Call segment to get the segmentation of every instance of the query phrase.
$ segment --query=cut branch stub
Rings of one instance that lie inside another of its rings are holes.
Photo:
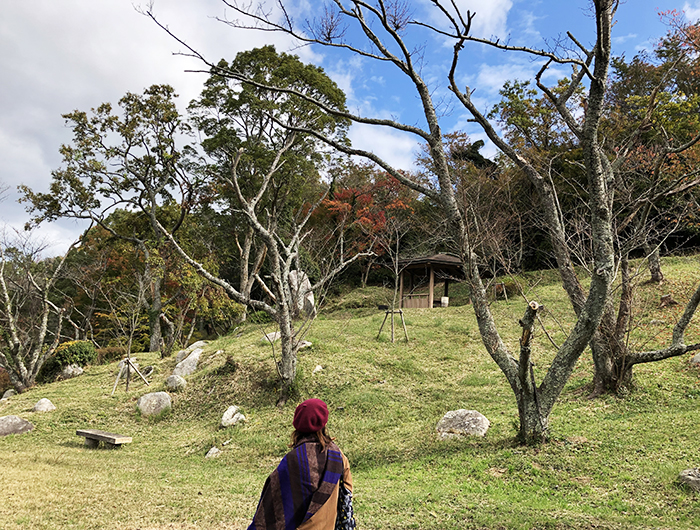
[[[524,317],[518,322],[523,329],[523,333],[520,340],[521,347],[529,345],[532,333],[538,310],[542,307],[535,301],[531,301],[528,305]]]

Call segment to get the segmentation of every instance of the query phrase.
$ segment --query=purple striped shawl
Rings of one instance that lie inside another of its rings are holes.
[[[314,439],[304,439],[285,456],[276,469],[266,480],[254,518],[247,530],[293,530],[313,516],[331,495],[343,473],[343,463],[341,453],[338,447],[332,442],[324,452],[320,443],[313,441]]]

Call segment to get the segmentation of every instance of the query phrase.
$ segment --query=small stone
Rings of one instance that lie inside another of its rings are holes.
[[[315,374],[319,372],[323,371],[323,367],[320,365],[318,365],[313,369],[312,374]]]
[[[298,346],[298,350],[300,350],[308,348],[312,346],[313,345],[312,342],[308,341],[301,341]]]
[[[137,370],[139,369],[139,365],[136,361],[136,358],[133,357],[130,359],[132,367]],[[125,360],[121,360],[117,366],[117,369],[116,374],[119,374],[123,367],[125,363]],[[126,371],[125,369],[123,373],[122,371],[122,376],[125,377],[126,375]],[[133,369],[132,368],[131,372],[133,375],[135,373]]]
[[[178,375],[171,375],[165,380],[165,385],[169,390],[174,391],[178,391],[184,389],[187,385],[187,381],[182,377]]]
[[[455,437],[473,435],[480,436],[484,436],[490,425],[489,420],[479,412],[474,410],[458,409],[460,410],[450,411],[438,422],[436,429],[440,438],[444,440]]]
[[[649,325],[654,326],[658,326],[663,325],[666,323],[662,320],[654,319],[649,322]]]
[[[695,491],[700,492],[700,468],[693,468],[684,470],[680,473],[678,478],[679,482],[688,486]]]
[[[230,406],[226,411],[222,417],[220,426],[224,428],[237,425],[238,423],[245,422],[246,420],[245,416],[239,412],[239,408],[236,406]]]
[[[154,373],[155,369],[155,367],[151,365],[148,365],[150,366],[146,366],[142,371],[141,369],[141,373],[144,377],[148,377]]]
[[[55,406],[50,400],[46,398],[41,398],[35,405],[33,409],[36,412],[48,412],[56,410]]]
[[[665,307],[678,305],[678,302],[673,299],[673,295],[671,294],[666,294],[661,296],[660,301],[660,307],[663,308]]]
[[[2,397],[3,399],[7,399],[17,394],[17,392],[13,389],[8,389],[3,395]]]
[[[695,366],[700,367],[700,353],[697,353],[691,358],[690,363]]]
[[[212,447],[207,453],[204,458],[215,458],[221,455],[221,450],[216,447]]]
[[[22,434],[30,431],[34,429],[34,425],[30,422],[14,415],[0,417],[0,436],[5,436],[13,434]]]
[[[199,359],[203,351],[201,348],[197,348],[190,353],[187,357],[176,365],[173,371],[173,375],[186,376],[190,375],[196,371],[198,364]]]
[[[140,397],[137,402],[137,409],[145,416],[156,415],[172,408],[171,396],[166,392],[156,392],[154,393],[150,393]]]
[[[117,366],[117,369],[121,369],[124,365],[126,361],[126,359],[124,359],[120,361]],[[137,358],[135,357],[130,357],[130,360],[131,364],[135,364],[138,366],[136,363],[137,363]]]

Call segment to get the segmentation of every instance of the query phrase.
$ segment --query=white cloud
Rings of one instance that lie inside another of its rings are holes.
[[[51,170],[60,166],[59,145],[70,141],[70,133],[60,115],[77,109],[88,110],[106,101],[114,103],[128,91],[139,93],[152,84],[171,84],[180,95],[179,104],[183,108],[200,93],[206,73],[189,73],[184,70],[206,70],[206,66],[197,60],[173,54],[186,50],[148,18],[138,13],[129,0],[102,0],[91,2],[80,0],[39,0],[31,2],[4,2],[0,24],[0,94],[0,182],[10,185],[13,191],[18,184],[26,184],[39,191],[47,191]],[[237,31],[212,18],[223,13],[223,4],[217,0],[170,0],[166,2],[156,1],[154,9],[160,21],[215,63],[224,55],[231,61],[239,51],[274,43],[281,52],[292,49],[292,41],[280,34]],[[0,208],[3,220],[13,226],[22,226],[28,217],[23,208],[15,203],[17,196],[14,190]],[[306,59],[315,57],[308,48],[293,51]],[[79,227],[67,223],[59,232],[81,231]],[[72,241],[74,237],[62,237],[56,232],[51,239]],[[47,226],[42,231],[58,231]]]
[[[415,136],[404,134],[399,131],[392,130],[387,128],[362,124],[355,124],[351,127],[349,135],[354,148],[372,152],[397,169],[409,170],[413,168],[418,147],[418,143]]]
[[[683,10],[689,21],[694,22],[700,19],[700,1],[696,0],[692,4],[688,2],[684,3]]]
[[[456,4],[465,18],[468,10],[475,15],[472,21],[471,32],[473,36],[488,38],[494,36],[503,38],[507,35],[508,31],[507,21],[509,12],[513,6],[513,0],[491,0],[487,2],[483,0],[456,0]],[[432,9],[429,13],[433,23],[437,24],[443,27],[446,22],[443,14],[436,9]]]
[[[639,36],[635,33],[629,33],[629,34],[622,36],[617,36],[613,38],[613,43],[617,45],[619,45],[623,44],[628,41],[636,39]]]

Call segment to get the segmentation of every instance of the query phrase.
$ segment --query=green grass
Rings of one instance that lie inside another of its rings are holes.
[[[307,337],[314,345],[299,355],[296,397],[281,411],[275,405],[277,388],[272,351],[261,341],[262,327],[249,324],[240,335],[223,338],[207,346],[199,369],[183,392],[173,394],[173,412],[155,422],[136,414],[135,403],[140,394],[161,390],[175,363],[150,354],[139,354],[139,363],[157,365],[151,388],[136,380],[127,394],[122,384],[110,398],[117,364],[90,367],[82,377],[35,388],[0,405],[0,415],[18,414],[37,426],[30,434],[0,438],[0,528],[151,529],[242,529],[249,523],[265,478],[286,451],[293,408],[302,398],[319,397],[328,402],[331,412],[329,427],[352,464],[359,529],[478,529],[693,528],[700,526],[699,496],[675,484],[680,470],[700,466],[700,373],[688,366],[688,356],[636,367],[636,388],[623,398],[586,399],[593,361],[585,352],[551,417],[552,441],[538,447],[520,447],[514,441],[517,412],[512,392],[495,364],[485,353],[469,306],[405,311],[410,341],[389,342],[387,331],[375,339],[385,313],[368,308],[378,297],[350,295],[317,319]],[[642,285],[635,304],[638,323],[632,341],[649,349],[664,343],[683,306],[659,309],[659,295],[670,292],[682,302],[700,278],[698,257],[666,259],[667,282],[664,286]],[[530,273],[522,279],[530,298],[545,304],[544,322],[556,343],[562,341],[573,316],[553,273]],[[484,438],[438,441],[433,429],[444,412],[460,408],[477,409],[488,417],[492,426]],[[506,342],[515,350],[524,303],[520,297],[492,304]],[[133,436],[133,443],[115,451],[85,449],[75,429],[96,428]],[[541,332],[535,342],[536,376],[541,379],[554,350]],[[244,425],[226,429],[217,428],[224,410],[235,403],[249,420]],[[42,397],[50,398],[59,410],[44,414],[32,413],[32,406]],[[224,451],[218,459],[207,460],[203,457],[213,444]],[[688,333],[688,343],[700,339],[700,328],[695,322]]]

